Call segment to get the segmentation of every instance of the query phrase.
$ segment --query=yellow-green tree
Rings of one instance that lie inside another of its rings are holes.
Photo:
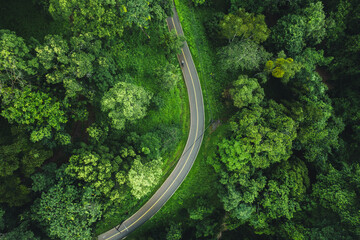
[[[302,67],[301,64],[295,61],[291,58],[286,58],[279,57],[281,58],[278,58],[274,61],[270,60],[266,62],[265,67],[265,71],[266,71],[272,74],[272,76],[276,78],[280,78],[283,83],[288,83],[290,79],[294,77],[296,73],[296,72],[300,71],[301,67]]]
[[[128,174],[129,183],[128,183],[131,188],[131,192],[138,200],[144,196],[149,193],[152,189],[158,182],[161,176],[162,172],[162,159],[160,158],[149,162],[144,164],[142,163],[140,158],[135,159],[131,168]]]
[[[143,87],[135,85],[131,83],[123,82],[118,82],[115,86],[105,93],[101,101],[101,107],[102,111],[107,112],[108,116],[111,120],[111,123],[114,128],[120,130],[124,128],[126,121],[133,122],[144,117],[152,95],[147,91]]]
[[[268,37],[271,31],[267,27],[265,20],[265,15],[254,15],[256,14],[246,12],[244,9],[240,8],[236,12],[225,15],[222,21],[220,21],[220,27],[222,28],[222,32],[223,36],[227,38],[229,41],[233,41],[236,38],[245,39],[249,39],[257,43],[264,42]]]

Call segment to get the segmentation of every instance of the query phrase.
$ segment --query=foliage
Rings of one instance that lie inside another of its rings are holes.
[[[75,152],[76,154],[72,155],[69,160],[69,164],[66,169],[65,172],[71,176],[75,177],[80,180],[90,183],[93,188],[107,197],[111,199],[111,201],[118,201],[119,193],[117,188],[125,183],[125,172],[120,170],[120,167],[123,160],[120,156],[114,156],[114,154],[110,152],[108,147],[102,146],[97,146],[96,152],[83,148]]]
[[[233,138],[229,139],[224,139],[219,145],[219,154],[221,161],[225,163],[228,169],[231,171],[239,170],[249,164],[256,168],[266,168],[276,162],[280,162],[288,159],[291,155],[292,142],[296,136],[296,123],[284,113],[285,107],[271,100],[265,109],[260,106],[254,106],[248,109],[244,109],[236,114],[230,124],[233,132],[235,133]]]
[[[219,50],[218,53],[222,67],[225,70],[237,71],[238,70],[258,70],[260,66],[264,64],[266,60],[271,57],[271,54],[267,53],[263,47],[257,44],[253,41],[247,40],[241,41],[234,41]]]
[[[52,156],[52,151],[47,150],[39,144],[35,144],[28,141],[26,136],[21,129],[13,127],[12,130],[13,139],[9,144],[0,146],[0,179],[1,177],[0,191],[1,195],[0,202],[7,203],[11,206],[19,206],[25,203],[28,199],[29,189],[24,183],[25,179],[35,172],[35,169],[41,166],[45,160]]]
[[[1,88],[1,127],[20,126],[24,132],[18,141],[6,135],[9,131],[0,130],[1,155],[5,177],[0,173],[0,189],[2,206],[20,206],[27,202],[26,207],[14,209],[14,223],[9,228],[13,234],[20,220],[30,218],[28,208],[32,208],[30,229],[45,238],[74,239],[88,239],[93,237],[91,224],[100,219],[100,209],[108,210],[113,202],[135,209],[136,202],[130,194],[128,175],[137,191],[145,192],[160,180],[161,172],[160,155],[169,161],[167,168],[172,164],[171,151],[177,147],[180,133],[178,126],[187,114],[180,115],[186,106],[179,101],[184,93],[184,87],[178,88],[180,74],[174,60],[183,39],[167,33],[165,21],[171,10],[171,2],[167,0],[139,1],[68,1],[46,0],[36,2],[39,12],[43,6],[48,7],[55,21],[47,20],[58,24],[56,30],[41,36],[38,41],[29,37],[26,41],[9,31],[1,30],[0,76]],[[130,124],[128,131],[124,131],[125,121],[120,131],[111,131],[106,114],[119,110],[123,110],[120,117]],[[139,140],[141,159],[126,142],[125,137],[132,130],[141,136]],[[128,174],[134,158],[142,160],[144,167],[140,170],[149,171],[154,169],[154,173],[146,172],[148,183],[134,181],[142,175],[134,165],[131,169],[137,174]],[[49,160],[63,166],[56,177],[51,166],[38,169],[51,154],[43,145],[54,148],[54,156]],[[123,97],[113,104],[115,109],[108,109],[100,104],[104,98],[122,92]],[[156,109],[150,105],[151,91],[155,91],[163,99],[165,105]],[[148,126],[138,130],[136,121],[145,116],[148,106],[152,113],[146,119]],[[160,74],[163,88],[155,84],[156,68],[163,68]],[[120,84],[119,73],[133,77]],[[35,238],[23,230],[25,236],[15,235],[18,239]],[[31,138],[36,144],[29,142],[25,129],[30,132]],[[145,134],[151,128],[154,134]],[[127,61],[126,65],[120,65],[120,61]],[[149,36],[148,40],[140,30]],[[68,175],[75,178],[70,181]],[[7,77],[10,72],[13,78]],[[98,195],[102,201],[100,206]]]
[[[40,91],[33,91],[27,87],[22,90],[14,89],[5,89],[2,98],[2,102],[3,110],[0,114],[4,117],[11,123],[15,122],[27,126],[31,131],[30,141],[37,142],[43,139],[51,139],[53,130],[58,131],[61,129],[63,124],[67,122],[64,111],[61,108],[67,104],[62,105],[58,102],[54,102],[48,94]]]
[[[301,210],[300,204],[305,200],[304,196],[309,186],[309,182],[308,171],[304,162],[293,159],[288,160],[279,164],[269,176],[264,176],[264,173],[258,171],[251,173],[246,173],[244,170],[238,173],[239,170],[227,172],[221,172],[221,183],[225,186],[219,196],[224,205],[224,209],[230,213],[232,218],[239,224],[249,223],[254,228],[256,232],[268,234],[274,233],[274,229],[272,229],[273,221],[279,219],[285,218],[289,220],[293,218],[295,213]]]
[[[194,2],[195,6],[198,6],[203,4],[206,3],[206,0],[191,0]]]
[[[248,78],[248,76],[244,75],[240,75],[238,79],[233,83],[233,87],[235,87],[229,90],[230,95],[234,102],[234,106],[235,106],[239,108],[247,107],[250,105],[259,105],[262,101],[265,95],[263,90],[260,86],[256,78]]]
[[[209,127],[199,157],[183,185],[155,218],[157,232],[166,229],[168,239],[218,238],[226,230],[234,230],[237,238],[257,238],[261,234],[272,235],[261,238],[279,239],[359,239],[359,167],[358,160],[360,141],[359,106],[359,2],[351,0],[284,0],[214,1],[192,0],[195,5],[185,0],[174,0],[202,83],[207,120],[222,119]],[[36,233],[43,238],[70,239],[93,238],[92,222],[106,227],[123,220],[145,201],[163,174],[169,170],[178,152],[173,153],[179,138],[179,121],[186,119],[186,111],[180,118],[183,86],[179,89],[180,73],[175,56],[183,44],[183,38],[167,31],[165,19],[171,12],[171,0],[62,1],[58,0],[33,1],[37,14],[47,17],[41,7],[48,9],[54,20],[48,18],[41,29],[31,30],[28,24],[16,27],[15,15],[33,22],[32,15],[20,14],[30,4],[17,0],[20,11],[11,18],[7,6],[1,9],[1,23],[27,40],[8,30],[0,30],[0,92],[1,96],[0,161],[0,222],[5,209],[6,233],[1,236],[5,239],[37,239]],[[221,93],[234,101],[234,106],[221,106]],[[57,171],[54,163],[40,167],[47,160],[63,166]],[[43,145],[54,148],[54,155],[47,149]],[[105,210],[104,221],[98,221]],[[283,51],[274,59],[272,54]],[[158,238],[166,238],[163,231]],[[213,168],[205,163],[206,157]]]
[[[360,6],[356,1],[347,1],[343,0],[338,2],[332,13],[330,11],[328,35],[326,41],[326,50],[330,55],[335,57],[335,60],[330,67],[332,73],[338,77],[336,78],[343,79],[343,75],[355,75],[359,73],[360,69],[357,63],[359,60],[359,54],[358,41],[360,33],[358,30],[358,14]]]
[[[158,82],[159,82],[165,91],[167,91],[177,86],[177,85],[180,80],[180,76],[178,72],[178,70],[174,65],[169,63],[158,70],[157,75]]]
[[[56,171],[56,184],[46,191],[42,193],[41,197],[36,201],[32,207],[32,219],[38,221],[41,225],[45,227],[50,237],[54,237],[64,239],[87,239],[91,238],[91,231],[90,227],[101,215],[100,205],[96,200],[96,192],[92,189],[88,187],[82,188],[76,187],[69,178],[64,175],[64,168],[61,168]]]
[[[5,226],[3,217],[5,213],[5,212],[1,207],[0,210],[0,231],[2,231],[3,230]]]
[[[106,126],[104,127],[96,125],[98,124],[94,124],[92,125],[86,129],[87,133],[89,134],[90,140],[91,142],[96,143],[102,144],[106,139],[108,137],[109,131],[109,127]]]
[[[0,50],[1,48],[0,57],[0,95],[4,94],[3,93],[3,88],[9,87],[13,88],[18,87],[23,87],[28,84],[25,79],[27,77],[35,74],[38,66],[37,60],[31,55],[30,50],[23,38],[19,37],[13,32],[6,30],[0,29]]]
[[[313,187],[313,195],[319,199],[322,206],[335,212],[340,216],[342,222],[349,225],[353,228],[355,233],[360,234],[359,224],[360,218],[360,209],[358,192],[360,185],[359,179],[360,171],[360,167],[358,163],[351,166],[345,165],[340,171],[336,169],[331,165],[329,167],[329,171],[325,174],[319,174],[317,183]]]
[[[131,187],[131,193],[135,198],[139,199],[147,195],[158,182],[161,176],[162,172],[161,165],[162,167],[162,160],[161,158],[153,160],[145,164],[143,164],[139,158],[136,158],[133,163],[131,168],[128,173],[129,186]]]
[[[300,8],[305,3],[309,2],[309,0],[294,0],[290,1],[284,0],[275,0],[277,1],[269,0],[250,0],[246,1],[238,0],[230,0],[231,4],[231,9],[245,8],[246,10],[250,12],[259,13],[264,12],[269,13],[288,12],[292,10]]]
[[[13,174],[13,172],[20,168],[24,175],[28,176],[34,172],[36,167],[40,167],[45,160],[52,156],[52,151],[44,149],[41,145],[37,144],[33,144],[27,141],[23,134],[19,134],[15,140],[12,144],[0,146],[1,151],[0,155],[2,160],[1,163],[2,172],[1,172],[0,176],[8,176]]]
[[[124,10],[124,6],[120,0],[112,1],[106,1],[106,2],[99,0],[83,1],[73,1],[49,0],[49,12],[55,20],[60,21],[69,26],[74,33],[91,33],[101,38],[104,37],[119,37],[123,35],[124,27],[123,18],[121,17]]]
[[[283,49],[290,55],[295,55],[300,53],[305,45],[313,46],[320,43],[324,38],[326,34],[326,30],[325,15],[323,8],[322,2],[318,2],[315,4],[311,3],[308,7],[298,12],[298,14],[290,14],[282,17],[272,29],[271,40],[277,50],[279,51]]]
[[[35,192],[40,192],[45,191],[51,188],[55,183],[56,173],[55,175],[56,165],[55,163],[49,163],[49,164],[42,166],[42,172],[38,172],[32,175],[31,178],[33,181],[32,186],[32,190]]]
[[[272,76],[276,78],[281,78],[281,80],[284,84],[288,83],[290,79],[294,77],[296,73],[300,70],[302,66],[291,58],[286,58],[288,59],[282,58],[276,58],[275,62],[271,60],[267,61],[265,65],[265,71],[267,72],[271,72]]]
[[[182,234],[181,223],[171,223],[170,227],[167,232],[166,239],[167,240],[180,240],[182,238]]]
[[[264,15],[254,15],[253,13],[249,13],[244,10],[240,8],[234,13],[230,13],[224,16],[224,19],[219,23],[222,29],[222,33],[231,43],[236,37],[240,37],[243,40],[249,39],[257,43],[264,42],[268,37],[271,31],[267,27]]]
[[[95,94],[101,94],[114,84],[115,67],[115,63],[108,49],[104,49],[101,41],[91,34],[87,33],[71,37],[70,42],[57,35],[49,35],[45,37],[45,41],[43,45],[36,47],[36,51],[39,62],[45,72],[46,81],[50,84],[55,84],[62,83],[65,90],[65,96],[68,98],[75,98],[79,95],[83,95],[92,100]],[[101,91],[94,91],[94,89]]]
[[[134,24],[139,27],[143,30],[149,27],[149,23],[152,18],[157,18],[157,20],[161,21],[165,20],[166,16],[170,9],[170,1],[166,0],[165,1],[157,0],[152,0],[148,1],[144,0],[127,0],[123,10],[124,19],[126,23],[130,25]]]
[[[18,226],[11,231],[6,233],[3,235],[1,235],[1,239],[4,240],[12,240],[23,239],[36,240],[40,240],[40,238],[35,236],[35,234],[30,230],[29,229],[29,222],[25,221],[26,222],[23,222]]]
[[[323,40],[326,35],[326,24],[325,13],[323,9],[323,2],[319,1],[315,3],[310,3],[308,7],[305,8],[300,11],[301,15],[304,17],[305,21],[306,28],[305,29],[305,37],[308,45],[312,46],[313,45],[319,44]]]
[[[5,177],[0,177],[1,182],[0,187],[0,192],[1,200],[0,198],[1,203],[6,203],[10,205],[8,206],[21,206],[28,202],[29,200],[28,196],[30,192],[29,188],[25,185],[24,184],[18,176],[12,175],[11,176]]]
[[[214,207],[210,206],[208,206],[206,201],[202,198],[198,198],[200,199],[197,199],[196,203],[193,207],[193,208],[188,209],[190,219],[195,220],[202,220],[212,213],[213,213],[214,209]]]
[[[152,95],[148,92],[142,87],[135,85],[131,83],[123,82],[118,82],[115,86],[105,93],[101,101],[101,107],[102,111],[107,112],[112,124],[113,128],[120,130],[124,128],[127,121],[132,122],[139,119],[143,118],[146,114],[147,106],[149,103]]]

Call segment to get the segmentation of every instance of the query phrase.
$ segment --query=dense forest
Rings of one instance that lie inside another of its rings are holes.
[[[143,205],[172,170],[186,143],[189,124],[189,109],[187,95],[177,58],[185,38],[189,45],[199,74],[204,95],[207,123],[202,149],[191,171],[183,184],[165,206],[149,221],[127,238],[132,239],[297,239],[360,239],[360,1],[353,0],[174,0],[186,37],[179,37],[167,27],[166,18],[172,15],[173,2],[169,0],[0,0],[0,240],[31,239],[92,239],[126,219]]]

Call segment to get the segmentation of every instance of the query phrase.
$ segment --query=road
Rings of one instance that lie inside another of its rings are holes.
[[[178,58],[182,71],[188,92],[190,107],[190,128],[187,142],[182,155],[179,160],[173,171],[161,186],[145,205],[144,205],[133,215],[118,226],[98,236],[98,240],[113,240],[122,239],[151,218],[171,197],[184,180],[191,168],[196,158],[202,142],[204,129],[205,129],[205,119],[203,99],[199,78],[187,43],[185,43]],[[174,11],[174,16],[167,19],[169,30],[175,28],[177,34],[182,35],[184,34],[175,8]],[[180,64],[184,60],[184,66]]]

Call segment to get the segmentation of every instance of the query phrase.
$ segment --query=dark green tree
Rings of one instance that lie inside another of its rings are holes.
[[[337,170],[331,165],[329,165],[329,169],[327,173],[318,175],[318,180],[313,187],[313,195],[319,199],[320,203],[324,208],[329,209],[338,214],[342,222],[349,226],[356,235],[360,237],[360,208],[359,195],[360,183],[359,179],[360,173],[360,168],[359,164],[347,165],[346,163],[341,170]]]
[[[43,191],[40,198],[36,200],[34,204],[31,208],[32,212],[31,216],[32,220],[39,222],[45,229],[49,237],[64,239],[87,239],[91,238],[91,225],[101,217],[101,207],[96,198],[96,192],[92,189],[88,187],[81,188],[76,186],[71,178],[65,175],[64,170],[65,166],[56,171],[56,184],[51,186],[48,190]]]
[[[124,20],[122,16],[126,9],[122,1],[118,0],[114,1],[107,1],[95,0],[87,1],[83,0],[79,1],[71,1],[49,0],[49,12],[55,20],[62,22],[72,30],[75,34],[82,33],[91,33],[101,38],[106,37],[118,37],[122,36],[124,29]]]
[[[299,11],[298,14],[290,14],[282,17],[272,29],[271,42],[274,46],[277,51],[285,49],[287,53],[291,55],[295,55],[299,54],[306,45],[313,46],[320,43],[324,38],[326,34],[326,30],[325,15],[323,8],[322,2],[318,2],[315,4],[311,3],[308,7],[304,9]]]
[[[6,30],[0,29],[0,50],[1,48],[0,57],[0,97],[3,93],[3,88],[9,87],[14,88],[24,87],[24,86],[28,85],[27,77],[37,74],[37,68],[38,66],[37,59],[32,56],[30,52],[31,49],[28,47],[23,38],[19,37],[13,32]]]

